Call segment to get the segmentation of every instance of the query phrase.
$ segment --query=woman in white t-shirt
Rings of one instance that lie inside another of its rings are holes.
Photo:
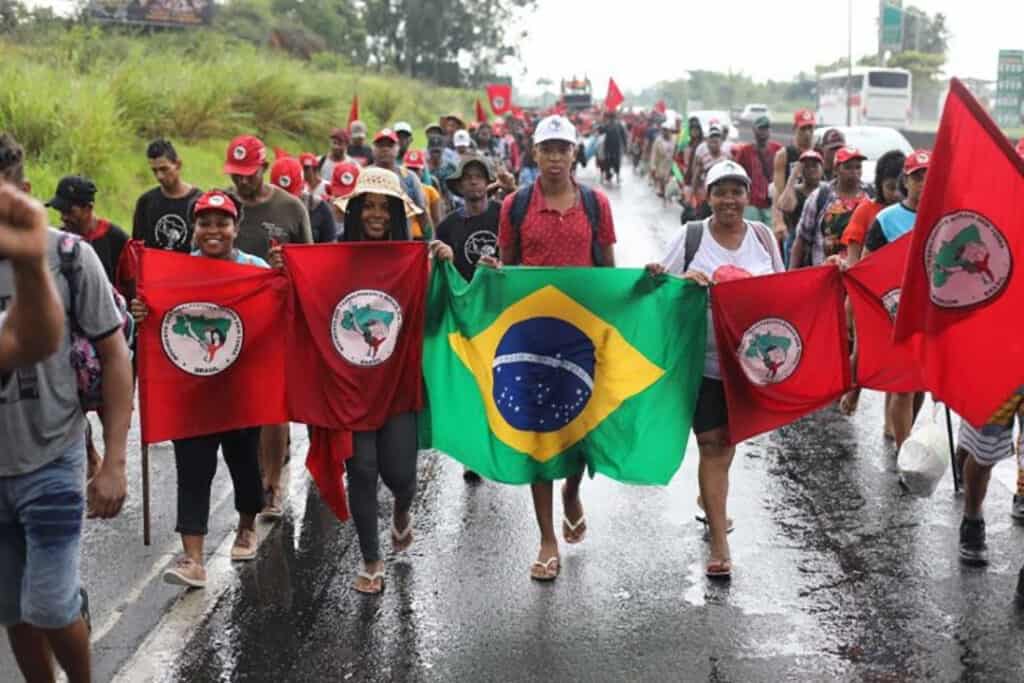
[[[688,224],[672,242],[662,262],[647,265],[647,271],[653,275],[668,273],[708,286],[720,282],[785,271],[777,242],[768,227],[758,222],[745,221],[742,217],[749,202],[750,180],[744,168],[732,161],[724,161],[712,166],[707,175],[706,185],[712,217]],[[729,443],[727,407],[711,313],[709,305],[705,367],[692,425],[697,438],[700,455],[699,475],[700,501],[705,508],[710,540],[710,558],[706,566],[706,575],[711,578],[730,578],[732,569],[727,535],[730,525],[726,512],[729,470],[736,448]]]

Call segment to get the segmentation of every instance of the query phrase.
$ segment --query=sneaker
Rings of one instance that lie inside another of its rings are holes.
[[[962,562],[969,565],[983,566],[988,564],[988,554],[985,539],[985,523],[983,519],[973,520],[963,518],[960,528],[959,554]]]
[[[166,570],[163,575],[164,582],[169,584],[183,586],[190,588],[205,588],[207,580],[205,568],[188,557],[183,557],[178,559],[174,567]]]
[[[1024,523],[1024,495],[1014,495],[1013,498],[1010,515],[1016,521]]]
[[[89,600],[87,592],[84,588],[80,588],[80,601],[81,605],[80,610],[81,617],[85,624],[88,632],[91,633],[92,629],[91,619],[91,615],[89,607]]]
[[[236,538],[231,550],[231,559],[234,561],[247,561],[255,559],[258,549],[258,541],[255,531],[250,529],[238,529]]]

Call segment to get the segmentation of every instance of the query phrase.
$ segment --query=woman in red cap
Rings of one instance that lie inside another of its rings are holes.
[[[162,575],[166,583],[201,589],[207,584],[204,563],[204,539],[208,529],[211,486],[217,467],[217,451],[221,449],[232,479],[239,518],[238,530],[231,552],[232,561],[247,561],[256,558],[258,543],[254,526],[256,517],[263,507],[263,491],[258,458],[260,427],[252,427],[173,441],[177,474],[177,531],[181,534],[184,555]],[[269,268],[267,261],[234,248],[239,231],[240,201],[223,192],[211,191],[200,196],[189,213],[194,226],[194,256],[221,259],[263,268]],[[143,301],[136,299],[131,302],[131,312],[138,325],[148,317],[148,309]],[[213,335],[208,341],[211,350],[224,340]]]

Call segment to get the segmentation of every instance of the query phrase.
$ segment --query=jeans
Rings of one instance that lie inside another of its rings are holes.
[[[0,478],[0,625],[10,626],[22,623],[45,629],[59,629],[69,626],[80,617],[80,545],[85,503],[84,484],[86,453],[84,438],[79,438],[61,456],[38,470],[22,475]]]

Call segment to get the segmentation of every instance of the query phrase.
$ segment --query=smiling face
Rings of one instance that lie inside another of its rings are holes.
[[[235,240],[238,234],[238,227],[234,218],[229,214],[222,211],[209,210],[198,214],[195,219],[194,234],[195,245],[204,257],[230,259],[233,252]]]
[[[361,216],[364,228],[365,238],[372,240],[380,240],[385,238],[390,228],[390,216],[388,199],[386,195],[371,193],[365,195]]]
[[[732,224],[741,220],[749,199],[747,187],[744,183],[733,179],[724,179],[711,186],[709,194],[709,203],[716,221],[726,224]]]

